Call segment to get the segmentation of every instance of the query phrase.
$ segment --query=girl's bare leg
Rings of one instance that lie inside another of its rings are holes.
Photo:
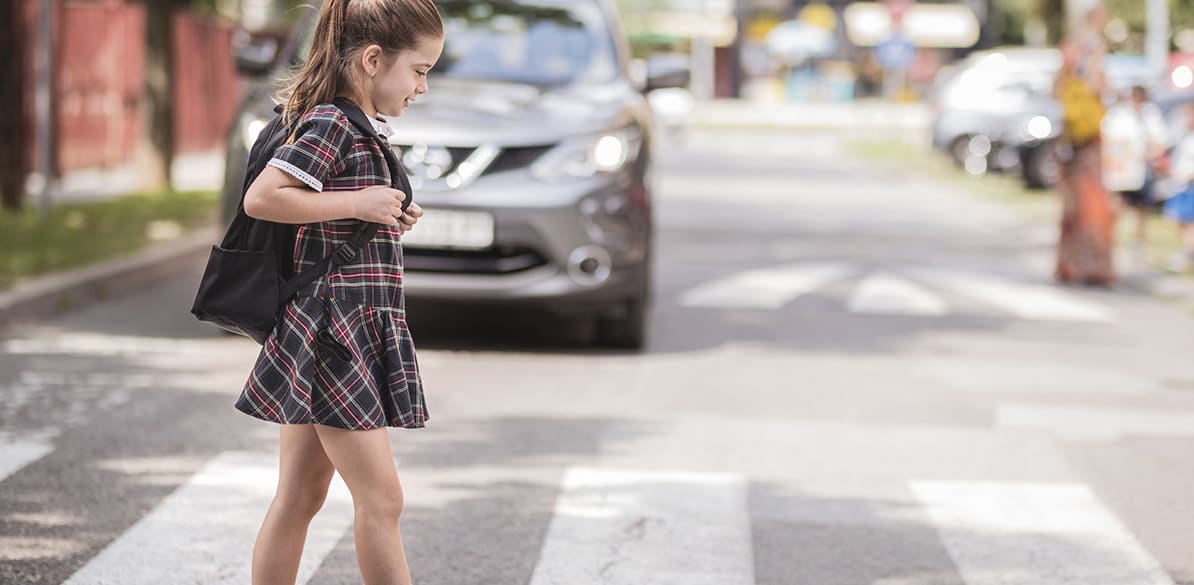
[[[279,482],[276,494],[270,505],[254,547],[252,567],[252,585],[294,585],[309,524],[324,502],[335,469],[324,451],[312,425],[281,425],[280,444]]]
[[[394,463],[386,429],[382,428],[365,431],[352,431],[317,425],[316,430],[325,451],[347,485],[353,497],[355,512],[355,541],[357,558],[365,585],[411,585],[411,579],[400,532],[399,521],[403,506],[403,494]]]

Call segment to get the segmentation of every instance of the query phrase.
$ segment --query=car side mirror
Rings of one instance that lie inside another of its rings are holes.
[[[686,59],[678,59],[676,55],[661,55],[646,59],[646,79],[644,87],[644,91],[648,93],[655,90],[669,88],[686,88],[690,85],[691,72]]]
[[[256,77],[268,74],[272,68],[278,53],[278,40],[268,37],[251,38],[251,39],[235,48],[234,55],[237,72],[243,75]]]

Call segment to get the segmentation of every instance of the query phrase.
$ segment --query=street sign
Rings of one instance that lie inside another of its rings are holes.
[[[894,71],[906,70],[911,64],[916,52],[916,46],[906,38],[899,34],[895,34],[878,44],[875,49],[876,59],[885,70]]]

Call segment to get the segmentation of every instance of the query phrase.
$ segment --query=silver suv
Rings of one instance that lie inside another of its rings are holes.
[[[408,298],[493,304],[518,303],[566,312],[583,311],[596,319],[598,343],[637,350],[644,343],[651,277],[652,221],[650,172],[651,122],[644,91],[683,83],[684,72],[649,77],[649,68],[631,59],[612,0],[549,0],[487,1],[441,0],[439,4],[445,20],[447,47],[430,80],[431,91],[396,121],[393,141],[411,177],[416,199],[427,212],[415,230],[403,237]],[[251,87],[240,117],[231,134],[224,201],[226,218],[234,212],[240,196],[246,148],[273,112],[270,97],[278,74],[301,62],[315,23],[308,17],[279,56],[250,45],[237,56],[242,71],[263,77]]]

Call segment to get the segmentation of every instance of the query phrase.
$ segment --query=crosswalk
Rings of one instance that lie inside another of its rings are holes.
[[[709,280],[681,292],[677,300],[682,307],[710,309],[741,309],[767,311],[779,310],[805,296],[850,284],[851,291],[844,299],[845,309],[851,314],[907,316],[938,318],[965,313],[969,302],[978,302],[996,313],[1016,319],[1035,321],[1089,323],[1109,323],[1115,320],[1116,312],[1107,305],[1049,285],[1024,282],[971,272],[914,266],[901,266],[877,270],[846,262],[803,262],[753,269]]]
[[[272,498],[277,480],[277,456],[262,453],[228,452],[217,457],[66,581],[63,585],[180,585],[198,583],[217,585],[245,584],[251,581],[247,553],[252,551],[257,529]],[[299,583],[307,582],[327,555],[350,528],[352,519],[352,503],[346,487],[338,476],[329,490],[323,513],[318,515],[308,533],[303,561],[299,571]]]
[[[739,473],[585,466],[565,468],[555,492],[555,504],[527,585],[652,584],[757,585],[754,516],[750,476]],[[948,554],[960,583],[967,585],[1175,585],[1162,566],[1086,484],[1068,482],[984,481],[971,479],[908,479],[901,490],[912,495],[897,520],[920,519]],[[276,481],[275,454],[233,451],[219,454],[63,581],[64,585],[127,585],[240,584],[249,582],[249,554]],[[352,501],[338,476],[309,533],[297,584],[311,583],[337,544],[351,537]],[[2,445],[5,460],[40,454],[44,446]],[[858,524],[849,514],[825,513],[809,527]],[[785,583],[797,584],[820,582],[811,574],[794,574]],[[885,520],[871,516],[864,521],[878,529]]]

